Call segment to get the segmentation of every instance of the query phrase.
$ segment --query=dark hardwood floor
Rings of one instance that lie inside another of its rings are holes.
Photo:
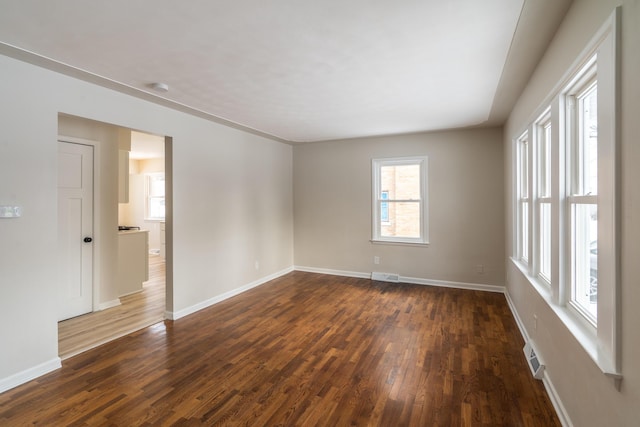
[[[503,295],[499,294],[412,285],[383,283],[360,279],[295,272],[182,319],[160,323],[65,360],[59,370],[0,395],[0,425],[117,426],[181,425],[304,426],[553,426],[560,425],[542,383],[532,378],[522,353],[523,342]]]

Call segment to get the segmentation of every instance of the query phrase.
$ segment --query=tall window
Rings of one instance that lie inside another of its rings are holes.
[[[552,130],[551,119],[549,110],[547,110],[537,122],[535,126],[537,143],[537,175],[538,179],[537,186],[537,219],[538,243],[537,247],[538,257],[538,276],[548,284],[551,280],[551,146]]]
[[[570,303],[593,323],[597,324],[598,269],[598,133],[596,68],[594,64],[581,73],[580,79],[570,88],[566,96],[566,107],[568,163],[567,171],[568,195],[567,199],[570,213],[571,281],[571,292]]]
[[[146,195],[145,212],[145,218],[149,220],[165,220],[165,177],[164,173],[151,173],[145,175],[145,191]]]
[[[529,256],[529,153],[528,134],[526,131],[517,141],[517,186],[518,190],[517,221],[517,257],[527,264]]]
[[[515,244],[513,258],[520,269],[603,372],[615,379],[620,379],[619,290],[619,206],[618,139],[619,83],[617,75],[620,8],[599,32],[560,85],[558,92],[549,94],[547,106],[530,125],[526,132],[513,141],[515,190],[513,198]],[[529,147],[530,135],[536,146]]]
[[[424,244],[428,243],[427,212],[427,157],[408,157],[406,158],[374,159],[372,163],[373,187],[373,214],[372,241]]]

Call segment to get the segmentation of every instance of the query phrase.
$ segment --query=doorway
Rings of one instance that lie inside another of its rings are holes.
[[[145,134],[133,130],[77,117],[60,114],[59,119],[59,134],[72,136],[61,138],[75,142],[81,138],[95,142],[94,148],[95,164],[94,202],[93,277],[93,300],[90,312],[58,323],[59,356],[64,359],[114,339],[164,320],[172,293],[166,271],[171,269],[165,260],[165,252],[170,259],[171,224],[156,218],[151,222],[147,222],[139,198],[141,193],[139,187],[130,194],[138,204],[137,211],[142,213],[139,220],[131,217],[125,222],[121,222],[120,213],[127,208],[113,198],[120,188],[115,188],[119,179],[121,141],[124,135]],[[117,265],[119,250],[119,225],[138,226],[142,229],[149,229],[149,248],[144,251],[148,262],[148,275],[141,284],[139,291],[125,293],[120,289],[118,275],[120,269]],[[151,164],[167,166],[167,181],[171,183],[171,137],[155,137],[160,144],[159,151],[163,154],[152,161],[148,159],[145,169]],[[139,170],[131,168],[129,178],[134,177],[130,184],[140,183]],[[128,154],[132,154],[132,163],[137,168],[141,162],[127,145]],[[160,228],[167,235],[160,238]],[[136,151],[136,143],[132,150]]]

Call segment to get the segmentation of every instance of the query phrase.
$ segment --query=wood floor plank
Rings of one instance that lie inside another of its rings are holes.
[[[65,360],[61,369],[0,395],[0,425],[208,425],[429,426],[433,425],[512,426],[560,426],[542,383],[532,378],[521,350],[524,344],[502,294],[370,281],[361,279],[294,272],[177,321],[165,321]]]
[[[165,275],[166,268],[164,259],[157,255],[149,255],[149,280],[143,283],[143,291],[121,297],[121,305],[69,319],[58,323],[58,335],[59,355],[63,360],[77,354],[138,330],[160,322],[164,319],[165,305]]]

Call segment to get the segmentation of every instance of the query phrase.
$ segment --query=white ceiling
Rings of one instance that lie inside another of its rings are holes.
[[[165,147],[164,142],[164,137],[149,134],[135,131],[131,131],[131,142],[130,159],[138,160],[147,159],[164,158],[165,155],[164,150]]]
[[[502,123],[572,0],[271,0],[192,0],[184,3],[173,0],[55,0],[0,0],[0,52],[183,110],[286,141],[300,142],[407,133]],[[154,82],[167,83],[171,90],[159,95],[148,86]]]

